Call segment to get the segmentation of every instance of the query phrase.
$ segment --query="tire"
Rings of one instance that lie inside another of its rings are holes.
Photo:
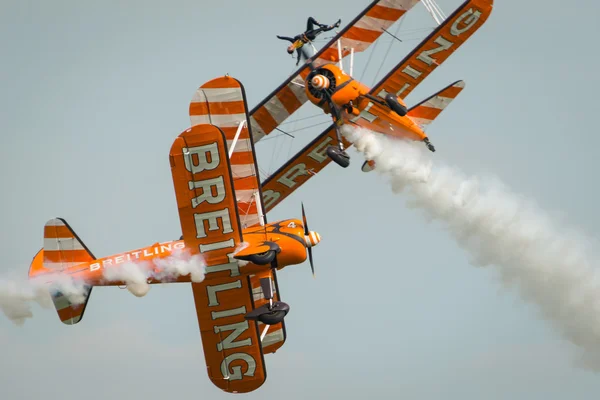
[[[275,311],[268,313],[260,315],[258,318],[259,321],[265,323],[263,324],[273,325],[279,323],[283,321],[285,316],[286,316],[286,312],[281,310],[277,310],[279,311]]]
[[[402,117],[406,115],[408,111],[406,107],[400,104],[397,99],[393,94],[390,94],[386,95],[385,100],[388,105],[392,111],[396,112],[398,115]]]
[[[272,250],[267,251],[263,253],[255,254],[248,256],[247,260],[254,264],[261,265],[265,265],[269,264],[275,259],[276,253],[276,252]]]
[[[341,151],[338,147],[330,146],[329,146],[326,151],[327,155],[335,162],[339,165],[344,168],[346,168],[349,166],[350,162],[349,156],[343,151]]]

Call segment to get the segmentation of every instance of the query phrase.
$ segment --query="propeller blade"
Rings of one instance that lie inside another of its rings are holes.
[[[309,232],[304,206],[302,201],[301,203],[302,211],[302,215],[304,227],[304,232],[306,236],[308,236],[310,231]],[[312,254],[312,248],[307,246],[307,249],[310,263],[313,276],[313,278],[315,277],[314,266]]]
[[[312,248],[308,248],[308,252],[309,258],[310,263],[313,276],[313,278],[315,278],[315,274],[313,261],[312,252]]]
[[[307,234],[308,236],[309,232],[307,224],[307,221],[303,204],[303,202],[301,202],[302,210],[302,215],[304,227],[304,232],[306,236]]]

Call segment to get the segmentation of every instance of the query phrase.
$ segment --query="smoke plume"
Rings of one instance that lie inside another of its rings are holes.
[[[29,279],[0,279],[0,309],[15,325],[22,326],[27,318],[33,318],[32,305],[38,303],[42,308],[51,309],[55,308],[49,294],[59,290],[73,305],[82,304],[86,298],[86,282],[61,273],[57,272]],[[205,275],[205,264],[200,255],[191,256],[186,252],[176,249],[170,256],[136,263],[130,262],[104,268],[103,277],[108,281],[118,281],[126,283],[128,290],[140,298],[148,293],[150,286],[147,282],[152,278],[163,281],[174,280],[181,276],[190,276],[192,282],[200,282],[204,280]]]
[[[50,274],[37,278],[33,278],[29,280],[7,279],[0,279],[0,308],[5,315],[14,323],[21,327],[27,319],[33,317],[31,306],[35,303],[46,309],[54,308],[52,300],[50,296],[50,291],[60,291],[73,304],[81,304],[85,299],[85,289],[83,281],[78,281],[68,276],[57,274]]]
[[[190,276],[192,282],[200,282],[204,280],[205,274],[205,263],[199,254],[191,256],[186,252],[179,250],[175,250],[170,256],[163,258],[156,258],[151,261],[131,262],[104,269],[103,276],[107,281],[121,281],[127,283],[127,289],[133,294],[138,297],[142,297],[146,295],[150,289],[150,285],[146,282],[151,279],[166,281],[174,280],[181,276]]]
[[[581,366],[600,371],[600,285],[598,269],[597,242],[574,230],[559,226],[532,201],[512,192],[498,180],[482,177],[466,177],[456,168],[434,165],[430,154],[422,143],[405,141],[383,136],[364,129],[344,126],[342,132],[367,159],[375,161],[377,172],[388,178],[393,192],[408,195],[407,206],[424,211],[426,218],[441,222],[451,236],[471,257],[471,264],[480,267],[495,267],[505,288],[517,287],[523,299],[537,305],[541,313],[564,338],[581,349]]]

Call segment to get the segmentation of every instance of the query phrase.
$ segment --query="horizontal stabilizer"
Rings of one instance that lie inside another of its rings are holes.
[[[461,80],[450,85],[443,89],[409,109],[407,116],[416,123],[423,129],[424,129],[436,119],[441,113],[458,95],[465,88],[465,82]]]

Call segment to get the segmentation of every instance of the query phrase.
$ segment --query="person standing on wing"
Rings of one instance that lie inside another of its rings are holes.
[[[307,21],[307,27],[305,32],[297,35],[292,38],[284,36],[277,35],[278,39],[290,41],[292,43],[289,47],[288,45],[287,52],[292,55],[295,49],[298,55],[298,60],[296,64],[297,66],[299,64],[302,54],[301,49],[303,45],[312,41],[317,37],[320,33],[328,31],[340,26],[341,20],[340,18],[334,25],[329,25],[321,24],[312,17],[309,17]],[[316,24],[319,28],[315,29]]]

